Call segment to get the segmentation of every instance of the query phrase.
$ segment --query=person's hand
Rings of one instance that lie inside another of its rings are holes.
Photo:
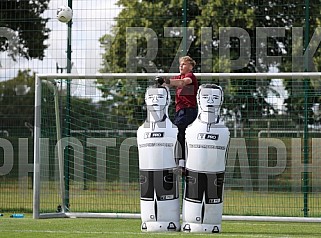
[[[164,78],[159,76],[158,76],[154,79],[156,84],[159,85],[163,85],[165,82]]]
[[[165,82],[165,84],[170,85],[170,79],[168,78],[164,78],[160,76],[157,76],[154,80],[156,85],[160,85],[161,87]]]

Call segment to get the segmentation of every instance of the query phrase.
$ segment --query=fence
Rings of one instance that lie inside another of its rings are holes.
[[[213,81],[223,86],[225,93],[224,119],[231,132],[232,137],[227,169],[227,186],[225,214],[242,215],[264,215],[318,217],[320,213],[319,193],[321,181],[316,172],[320,167],[318,146],[320,135],[320,76],[303,78],[271,78],[261,75],[254,80],[246,73],[319,71],[320,54],[318,46],[321,40],[318,22],[320,18],[317,3],[296,1],[289,5],[273,1],[238,1],[236,7],[233,0],[221,4],[214,1],[180,1],[176,6],[168,1],[125,1],[122,6],[115,5],[113,1],[69,1],[64,4],[72,5],[74,13],[73,21],[67,24],[59,23],[56,18],[56,10],[63,2],[51,0],[48,8],[41,16],[48,19],[45,25],[51,32],[44,29],[25,27],[39,20],[26,14],[27,5],[20,5],[27,1],[20,1],[12,5],[1,2],[1,13],[11,13],[0,21],[0,32],[7,41],[0,41],[7,51],[2,52],[0,60],[1,93],[0,154],[0,207],[3,212],[31,212],[33,183],[34,92],[35,72],[48,74],[69,72],[80,75],[102,73],[126,73],[133,72],[158,73],[177,72],[177,57],[189,53],[197,62],[195,73],[243,73],[243,79]],[[96,115],[108,115],[108,123],[101,118],[88,123],[87,134],[91,130],[135,130],[144,118],[144,107],[142,97],[133,98],[132,86],[125,77],[98,81],[100,87],[94,89],[89,85],[86,94],[88,100],[82,110],[76,111],[77,115],[84,115],[91,105],[100,106]],[[13,33],[17,34],[26,47],[13,61],[10,54],[16,52],[11,50],[17,39]],[[62,81],[60,91],[62,95],[68,96],[67,83]],[[29,37],[41,33],[51,37],[42,42],[40,37]],[[141,95],[148,82],[144,79],[141,83]],[[118,175],[118,167],[112,162],[112,172]],[[113,183],[113,174],[107,174],[107,181]],[[62,122],[66,117],[66,111],[61,108]],[[121,140],[133,135],[126,135],[116,143],[121,146]],[[139,212],[136,204],[131,212]],[[207,83],[208,79],[200,79],[200,83]],[[49,46],[46,51],[43,47],[43,42]],[[135,171],[130,177],[135,181]],[[94,179],[89,176],[88,181]]]

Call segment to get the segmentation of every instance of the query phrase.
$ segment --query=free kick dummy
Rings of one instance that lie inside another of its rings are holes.
[[[197,96],[198,104],[198,116],[194,122],[186,129],[186,151],[187,157],[186,161],[185,186],[182,216],[182,231],[189,232],[200,232],[217,233],[221,232],[221,227],[223,207],[224,176],[227,152],[230,136],[229,130],[224,124],[219,121],[219,116],[220,108],[223,102],[223,93],[222,88],[214,84],[205,84],[200,86]]]
[[[168,107],[170,100],[169,90],[165,87],[159,86],[152,86],[147,89],[145,96],[145,100],[147,107],[147,118],[144,123],[137,129],[137,138],[139,157],[140,183],[141,193],[140,203],[141,211],[141,221],[142,219],[141,231],[154,232],[180,231],[180,209],[177,174],[174,172],[177,167],[174,156],[174,150],[176,143],[178,130],[168,118]]]

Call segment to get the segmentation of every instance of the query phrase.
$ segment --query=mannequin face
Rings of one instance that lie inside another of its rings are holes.
[[[147,107],[148,111],[159,111],[164,110],[167,104],[167,92],[165,88],[151,88],[149,89],[148,89],[145,96],[145,100]]]
[[[207,88],[202,88],[200,91],[199,99],[200,109],[205,112],[216,113],[218,113],[217,112],[221,105],[221,92],[219,89]]]

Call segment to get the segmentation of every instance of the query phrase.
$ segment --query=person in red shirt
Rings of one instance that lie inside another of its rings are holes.
[[[178,127],[178,134],[177,139],[180,144],[181,149],[177,150],[182,152],[178,154],[179,166],[185,169],[185,131],[189,124],[190,124],[196,119],[197,115],[197,102],[196,97],[198,88],[198,84],[197,79],[193,72],[193,68],[195,67],[196,63],[190,56],[184,56],[179,58],[179,68],[180,74],[172,78],[168,79],[163,79],[158,81],[159,84],[163,84],[165,82],[166,86],[172,87],[176,87],[175,104],[175,115],[173,123]]]

